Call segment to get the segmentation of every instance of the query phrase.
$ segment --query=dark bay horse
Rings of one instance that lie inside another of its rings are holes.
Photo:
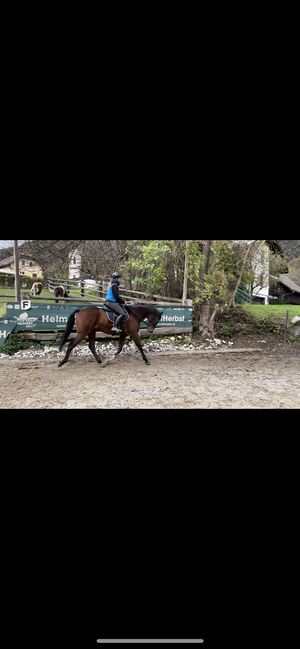
[[[95,358],[98,363],[102,365],[102,360],[95,348],[96,332],[101,331],[107,334],[111,334],[112,324],[107,317],[107,313],[104,309],[96,307],[86,307],[88,308],[77,309],[69,316],[66,330],[61,340],[59,349],[61,352],[75,324],[77,333],[75,338],[69,342],[68,348],[64,358],[59,364],[58,368],[67,363],[72,350],[84,339],[88,336],[89,342],[89,347]],[[148,333],[151,334],[160,320],[163,312],[149,305],[134,305],[134,307],[124,307],[128,310],[129,318],[123,325],[119,340],[119,346],[114,358],[121,352],[125,342],[126,336],[130,336],[137,346],[146,364],[151,365],[143,350],[139,334],[140,323],[146,318],[148,321]]]

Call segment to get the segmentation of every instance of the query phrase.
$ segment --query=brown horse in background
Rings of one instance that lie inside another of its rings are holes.
[[[102,365],[102,360],[95,348],[96,332],[101,331],[107,334],[111,334],[112,324],[108,319],[107,312],[103,308],[93,307],[89,307],[76,310],[69,316],[66,330],[61,340],[59,349],[61,352],[75,324],[77,332],[75,339],[70,341],[66,354],[63,360],[59,364],[58,368],[67,363],[72,350],[84,339],[88,336],[89,342],[89,347],[95,358],[98,363]],[[122,329],[119,340],[119,346],[114,358],[116,358],[121,352],[125,342],[126,336],[130,336],[137,346],[146,364],[151,365],[143,350],[139,334],[140,324],[144,319],[148,319],[148,333],[151,334],[160,320],[163,312],[149,305],[134,305],[134,307],[125,307],[129,315],[129,319],[122,325]]]

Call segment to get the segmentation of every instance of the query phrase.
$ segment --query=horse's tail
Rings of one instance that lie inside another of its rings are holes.
[[[75,318],[76,314],[79,313],[80,309],[76,309],[69,317],[67,323],[66,331],[64,333],[61,339],[59,347],[59,351],[61,352],[64,346],[67,341],[69,336],[72,331],[74,326]]]

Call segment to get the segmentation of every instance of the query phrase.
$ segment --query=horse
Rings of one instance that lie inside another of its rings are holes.
[[[68,318],[66,330],[63,335],[60,342],[59,350],[61,352],[75,324],[77,332],[75,339],[69,342],[68,348],[65,356],[58,366],[60,367],[67,363],[72,350],[87,336],[89,340],[89,347],[97,362],[103,367],[112,361],[107,361],[103,364],[102,360],[95,347],[96,331],[101,331],[107,334],[111,334],[112,324],[107,317],[107,311],[100,307],[83,307],[85,308],[75,310]],[[118,349],[114,357],[114,360],[121,352],[125,342],[126,336],[130,336],[139,350],[146,365],[151,365],[143,350],[139,334],[140,322],[147,318],[148,322],[147,333],[152,334],[156,326],[160,320],[163,312],[152,306],[148,305],[134,305],[133,307],[125,306],[129,316],[128,320],[123,323],[119,341]]]
[[[34,297],[41,294],[43,288],[43,284],[40,282],[36,282],[32,285],[31,290],[31,296]]]
[[[58,286],[54,288],[54,294],[56,298],[60,297],[61,298],[67,298],[69,297],[69,293],[67,289],[63,286]],[[57,303],[60,301],[57,299],[54,301]]]

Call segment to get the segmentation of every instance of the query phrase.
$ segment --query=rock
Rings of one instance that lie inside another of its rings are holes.
[[[297,324],[295,323],[300,322],[300,318],[299,316],[295,316],[291,319],[291,323],[293,324]]]

